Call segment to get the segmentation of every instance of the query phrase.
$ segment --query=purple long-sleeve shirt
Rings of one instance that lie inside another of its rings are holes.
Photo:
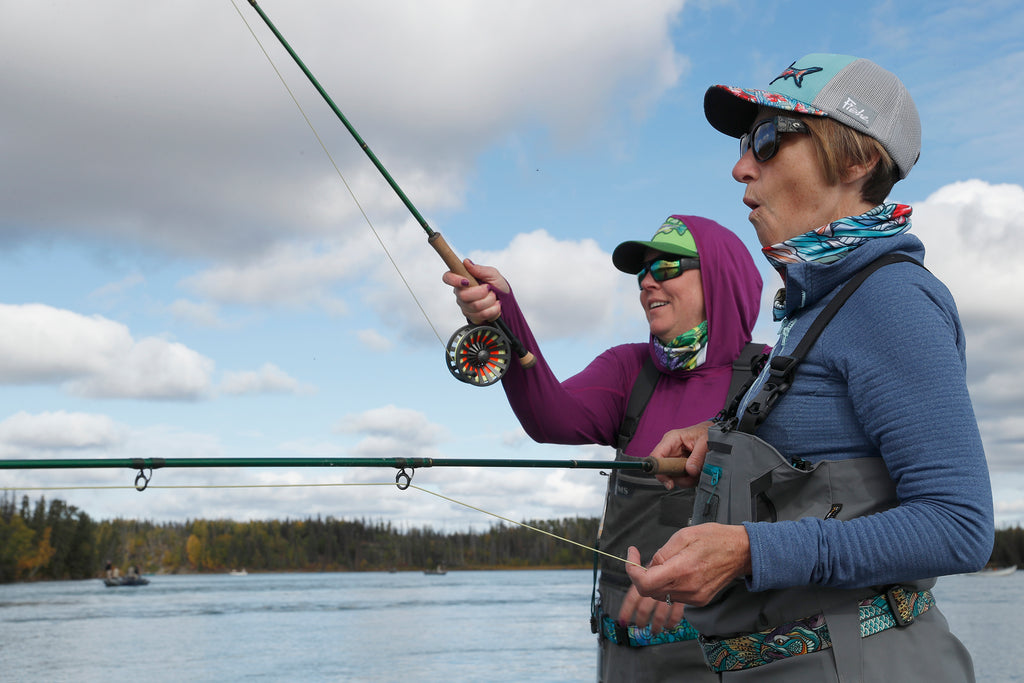
[[[513,294],[496,292],[501,302],[503,319],[518,338],[537,356],[537,365],[526,370],[513,363],[501,382],[512,408],[526,432],[536,441],[545,443],[614,445],[633,384],[647,356],[652,357],[662,375],[626,451],[631,456],[646,457],[667,430],[693,425],[716,415],[723,406],[730,382],[733,361],[750,339],[759,306],[762,281],[747,248],[736,235],[713,221],[695,216],[679,216],[692,232],[701,261],[701,275],[709,333],[706,361],[694,370],[667,370],[653,351],[653,341],[615,346],[596,357],[584,370],[561,383],[545,360]]]

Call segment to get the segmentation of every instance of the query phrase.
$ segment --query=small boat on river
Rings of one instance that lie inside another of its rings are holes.
[[[103,579],[105,586],[109,587],[140,586],[147,585],[150,581],[143,577],[138,565],[131,565],[125,575],[121,575],[119,569],[114,566],[112,562],[108,560],[105,567],[105,575]]]
[[[973,572],[972,575],[978,576],[995,577],[1000,577],[1012,575],[1017,571],[1017,565],[1009,565],[1009,566],[997,568],[989,568],[983,569],[977,572]]]
[[[141,586],[149,584],[149,580],[139,575],[125,575],[127,576],[113,577],[106,577],[103,579],[105,586],[110,587]]]
[[[447,573],[447,569],[444,569],[443,565],[438,564],[435,569],[430,569],[424,570],[424,574],[429,575],[443,575]]]

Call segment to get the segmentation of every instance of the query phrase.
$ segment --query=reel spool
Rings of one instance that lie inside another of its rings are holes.
[[[511,345],[507,337],[498,329],[490,325],[467,325],[454,332],[447,345],[446,358],[449,371],[460,381],[479,386],[488,386],[500,380],[508,369],[511,355]]]

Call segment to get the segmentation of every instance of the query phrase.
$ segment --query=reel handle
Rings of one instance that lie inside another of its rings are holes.
[[[465,278],[474,286],[480,283],[468,272],[462,261],[454,252],[439,232],[433,231],[428,238],[428,243],[439,255],[451,271]],[[520,365],[524,368],[529,368],[536,364],[536,356],[529,352],[499,317],[492,322],[507,338],[519,358]]]
[[[645,464],[650,464],[650,473],[671,476],[680,476],[686,474],[685,467],[688,459],[684,457],[656,458],[648,457],[644,459]]]

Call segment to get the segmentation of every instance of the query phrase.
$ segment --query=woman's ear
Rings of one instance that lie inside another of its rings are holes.
[[[853,164],[847,167],[841,179],[843,183],[852,184],[865,181],[871,174],[880,161],[880,156],[876,151],[866,163],[860,164]]]

